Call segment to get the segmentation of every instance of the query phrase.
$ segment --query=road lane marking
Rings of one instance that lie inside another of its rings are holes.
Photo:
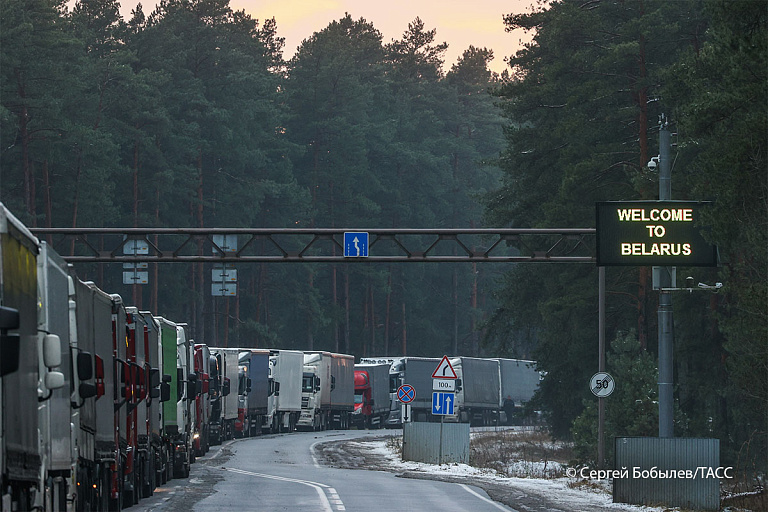
[[[502,505],[479,494],[466,485],[462,484],[458,485],[469,493],[486,502],[492,505],[498,509],[507,512],[511,511],[513,512],[517,512],[516,510]]]
[[[275,480],[302,484],[314,488],[319,495],[323,508],[327,512],[333,512],[333,508],[330,503],[333,502],[337,511],[346,511],[342,501],[339,497],[334,488],[322,483],[310,481],[252,472],[233,468],[222,468],[223,470],[246,475]],[[331,501],[326,495],[326,491],[331,495]]]
[[[326,441],[317,441],[311,445],[309,449],[315,468],[322,469],[322,467],[319,463],[315,455],[315,446],[320,443]]]

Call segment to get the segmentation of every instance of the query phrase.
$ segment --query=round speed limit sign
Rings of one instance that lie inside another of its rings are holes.
[[[590,380],[589,386],[593,394],[598,397],[607,397],[614,391],[615,383],[612,377],[607,372],[599,372],[594,374]]]

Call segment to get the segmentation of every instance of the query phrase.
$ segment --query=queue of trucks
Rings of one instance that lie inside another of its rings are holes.
[[[371,366],[386,366],[389,370],[389,413],[385,414],[372,408],[370,414],[384,419],[383,426],[391,428],[402,427],[404,406],[397,398],[397,389],[404,384],[412,386],[415,391],[414,398],[408,406],[409,416],[408,421],[441,421],[469,423],[474,426],[485,426],[497,424],[510,424],[520,416],[524,404],[532,399],[543,376],[536,368],[536,361],[497,358],[447,357],[455,374],[454,384],[455,390],[454,415],[432,415],[433,375],[441,362],[442,358],[404,357],[367,357],[361,359],[360,369]],[[358,379],[356,369],[356,393],[360,382],[361,404],[365,404],[365,394],[375,390],[365,391],[363,376]],[[374,405],[382,399],[374,398]],[[365,406],[361,405],[361,410],[366,411]],[[369,419],[369,424],[377,420]]]
[[[323,418],[316,428],[348,428],[354,405],[354,357],[335,353],[213,347],[192,339],[187,325],[126,304],[121,296],[100,290],[94,283],[79,279],[73,268],[45,242],[38,239],[0,203],[0,507],[2,511],[114,511],[129,507],[170,479],[189,477],[190,465],[212,446],[230,438],[295,430],[302,415],[305,395],[316,396],[311,413]],[[317,372],[305,394],[303,384],[308,361],[318,359],[328,362],[324,373]]]
[[[205,455],[210,446],[228,439],[299,430],[370,428],[401,425],[400,404],[396,398],[397,387],[407,382],[417,388],[411,420],[435,421],[429,413],[430,377],[439,359],[409,358],[363,360],[357,366],[352,355],[320,351],[215,347],[193,339],[188,325],[126,304],[120,295],[104,292],[92,282],[84,281],[47,243],[37,238],[0,203],[0,503],[2,511],[117,511],[137,503],[173,478],[187,478],[196,458]],[[451,360],[458,375],[457,412],[452,421],[493,422],[504,394],[520,402],[528,400],[540,378],[527,361],[457,358]]]

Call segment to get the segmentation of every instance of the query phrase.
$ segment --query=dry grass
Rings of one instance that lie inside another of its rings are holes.
[[[386,441],[386,447],[396,454],[402,459],[402,435],[398,436],[393,436],[389,437]]]
[[[544,431],[532,429],[520,430],[516,429],[474,433],[470,445],[470,465],[477,467],[493,469],[501,475],[515,477],[534,477],[555,478],[564,476],[565,465],[573,456],[571,448],[568,444],[555,441]]]

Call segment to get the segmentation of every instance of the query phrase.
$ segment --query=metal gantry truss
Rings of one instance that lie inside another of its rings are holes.
[[[37,228],[30,230],[40,239],[49,241],[61,256],[70,263],[123,263],[198,262],[233,263],[298,262],[315,263],[372,262],[595,262],[595,228],[540,229],[534,228],[428,229],[249,228]],[[370,236],[369,257],[345,258],[342,244],[344,232],[365,231]],[[237,251],[224,250],[213,241],[216,235],[237,236]],[[124,247],[129,240],[142,240],[149,247],[147,254],[126,254]]]

